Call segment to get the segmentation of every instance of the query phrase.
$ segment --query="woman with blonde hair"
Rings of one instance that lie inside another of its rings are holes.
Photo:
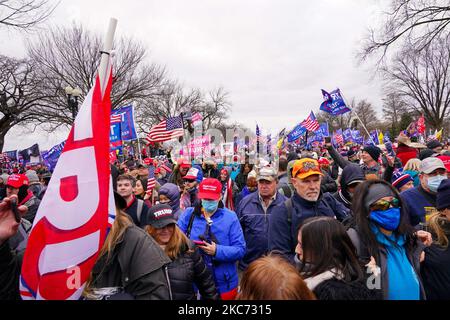
[[[421,160],[417,159],[418,158],[414,158],[409,160],[406,164],[403,169],[403,172],[410,175],[414,182],[414,187],[416,187],[420,185],[420,181],[419,176],[420,170]]]
[[[145,231],[135,225],[127,214],[122,211],[126,206],[126,201],[115,191],[116,209],[116,216],[110,231],[100,252],[96,263],[83,293],[84,297],[89,300],[101,300],[105,299],[114,300],[169,300],[171,295],[166,266],[170,260],[151,237],[147,235]]]
[[[203,300],[219,300],[219,295],[216,288],[212,274],[206,266],[198,249],[186,236],[179,228],[176,224],[176,220],[170,205],[162,204],[158,204],[151,208],[148,216],[146,230],[155,240],[171,260],[171,262],[168,266],[168,274],[173,300],[196,300],[196,294],[194,290],[194,285],[197,287]]]
[[[316,300],[315,296],[308,288],[306,284],[294,266],[279,255],[274,254],[270,254],[252,262],[243,274],[240,285],[240,292],[238,293],[237,300]]]
[[[434,241],[432,245],[424,250],[424,256],[421,265],[421,274],[428,300],[450,300],[450,248],[449,244],[450,232],[450,180],[448,179],[442,182],[438,189],[436,206],[439,211],[431,216],[429,220],[429,227],[431,232],[434,236]]]

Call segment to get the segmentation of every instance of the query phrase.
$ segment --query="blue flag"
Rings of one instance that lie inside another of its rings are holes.
[[[361,134],[359,130],[352,130],[352,134],[353,142],[358,143],[356,144],[363,145],[364,143],[364,138]]]
[[[122,144],[121,126],[121,122],[114,122],[116,123],[111,123],[110,128],[110,151],[111,151],[123,148],[122,147],[123,142]]]
[[[134,120],[133,107],[132,105],[128,105],[130,106],[125,106],[118,109],[112,111],[112,115],[121,115],[122,117],[121,126],[121,139],[124,141],[128,141],[137,139],[137,137]]]
[[[378,135],[378,131],[376,130],[374,130],[370,132],[370,136],[369,141],[367,141],[365,142],[371,145],[378,145],[379,143]]]
[[[289,143],[294,141],[298,139],[307,132],[307,129],[300,124],[299,124],[287,135],[287,139]]]
[[[330,93],[322,89],[322,92],[324,100],[320,107],[320,110],[324,111],[333,115],[340,115],[345,113],[351,111],[351,110],[345,103],[340,91],[340,88],[335,90]]]
[[[42,153],[42,157],[44,164],[48,167],[51,172],[53,172],[54,168],[55,168],[59,158],[64,148],[65,142],[67,141],[63,141],[63,142],[59,144],[52,147],[49,151],[45,152]]]
[[[343,135],[344,143],[353,142],[354,142],[352,132],[352,130],[348,128],[349,129],[347,129],[343,131]]]
[[[329,137],[330,136],[329,132],[328,123],[322,123],[321,125],[320,123],[319,129],[308,137],[308,144],[312,143],[313,142],[321,142],[323,141],[325,137]]]

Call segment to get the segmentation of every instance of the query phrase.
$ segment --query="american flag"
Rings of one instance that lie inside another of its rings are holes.
[[[152,128],[146,138],[147,142],[161,142],[170,140],[184,135],[183,122],[181,116],[176,117],[168,118]]]
[[[311,111],[310,115],[300,124],[307,129],[309,131],[313,131],[313,132],[317,131],[320,127],[319,123],[318,122],[314,115],[313,111]]]
[[[116,123],[121,123],[122,121],[122,115],[120,114],[115,114],[111,115],[111,124]]]
[[[341,134],[335,133],[334,138],[336,143],[339,144],[343,144],[344,142],[343,135]]]
[[[155,188],[156,184],[155,173],[155,169],[154,165],[150,165],[148,169],[149,172],[147,184],[147,189],[146,193],[149,195],[151,195],[154,188]]]

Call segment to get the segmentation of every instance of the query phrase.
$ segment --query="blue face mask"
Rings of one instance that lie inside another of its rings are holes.
[[[389,231],[393,231],[397,229],[400,223],[400,208],[390,208],[390,209],[382,211],[378,210],[376,211],[372,211],[370,214],[369,219],[375,222],[383,228]]]
[[[205,210],[205,211],[209,213],[213,213],[217,210],[219,202],[218,201],[210,200],[202,200],[202,206]]]
[[[438,175],[433,177],[428,177],[427,184],[428,188],[433,192],[437,192],[438,189],[440,185],[443,180],[447,179],[447,176],[442,175]]]

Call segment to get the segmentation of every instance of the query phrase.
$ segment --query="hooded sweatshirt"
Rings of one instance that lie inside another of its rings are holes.
[[[159,195],[163,195],[170,199],[169,205],[171,206],[176,220],[178,220],[182,210],[180,208],[180,192],[178,186],[174,184],[170,183],[167,183],[161,187],[159,191]]]
[[[337,200],[343,204],[349,209],[351,209],[351,203],[352,199],[350,194],[348,191],[348,185],[349,185],[356,181],[364,181],[366,178],[363,170],[360,165],[354,164],[349,164],[343,169],[340,182],[341,187],[340,190],[333,195],[335,198]]]

